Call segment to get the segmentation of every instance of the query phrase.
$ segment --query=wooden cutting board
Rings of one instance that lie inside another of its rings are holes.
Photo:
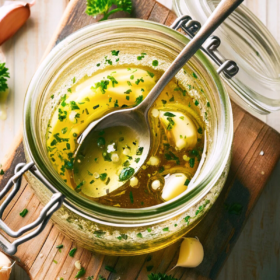
[[[186,235],[191,236],[198,236],[204,246],[205,254],[203,262],[199,267],[192,269],[177,268],[168,273],[179,279],[215,279],[226,260],[258,198],[262,191],[280,156],[280,135],[264,123],[249,114],[233,103],[234,125],[235,136],[233,146],[233,156],[231,168],[227,182],[217,201],[202,222]],[[62,235],[53,223],[49,222],[43,233],[34,239],[20,246],[15,258],[19,263],[29,274],[32,279],[40,279],[53,280],[61,277],[65,280],[73,279],[78,271],[74,266],[75,261],[79,259],[86,270],[86,277],[93,275],[96,280],[100,274],[107,279],[115,280],[120,276],[120,280],[147,279],[147,275],[153,272],[167,273],[175,264],[177,259],[180,241],[165,249],[151,254],[149,258],[145,255],[133,257],[113,257],[92,253],[79,247],[73,259],[68,254],[71,248],[76,247],[75,242]],[[17,230],[24,225],[34,221],[42,209],[42,206],[25,180],[23,180],[21,190],[10,204],[3,217],[5,222],[13,229]],[[57,43],[73,32],[96,21],[84,13],[86,6],[86,0],[71,0],[66,10],[60,25],[53,39],[47,52]],[[134,6],[134,17],[147,19],[169,25],[176,19],[175,14],[153,0],[133,0]],[[7,156],[3,166],[6,175],[0,177],[0,191],[11,176],[17,163],[25,161],[22,140],[22,133],[20,133]],[[26,207],[29,211],[25,218],[21,218],[19,214]],[[55,247],[61,243],[65,247],[59,252]],[[116,272],[109,272],[104,266],[112,266]],[[128,17],[120,13],[114,17]],[[261,150],[265,153],[260,155]]]

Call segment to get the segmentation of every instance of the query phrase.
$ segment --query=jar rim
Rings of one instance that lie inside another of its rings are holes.
[[[51,68],[54,60],[59,59],[60,54],[73,45],[78,43],[86,37],[91,36],[92,31],[104,32],[106,30],[118,30],[118,27],[134,26],[136,30],[138,28],[149,30],[153,30],[161,32],[170,36],[181,43],[186,44],[190,41],[184,35],[164,25],[147,20],[135,19],[115,19],[87,26],[70,35],[53,48],[52,50],[39,67],[34,76],[30,84],[26,94],[24,106],[24,142],[26,151],[44,178],[58,191],[63,193],[66,198],[66,206],[73,211],[85,216],[90,220],[96,221],[96,217],[102,216],[102,222],[113,225],[120,222],[115,219],[119,217],[128,225],[141,222],[146,224],[159,222],[167,217],[178,215],[196,203],[205,196],[214,185],[222,173],[230,155],[230,149],[233,138],[233,120],[230,102],[229,98],[215,69],[202,52],[198,51],[195,55],[212,78],[219,95],[224,117],[223,128],[225,132],[221,143],[225,146],[220,149],[220,160],[212,170],[207,178],[193,189],[193,190],[170,201],[150,207],[135,209],[131,208],[125,209],[104,205],[90,200],[76,193],[70,188],[62,184],[62,179],[58,180],[45,168],[39,153],[35,134],[34,133],[34,116],[32,116],[32,100],[36,94],[40,80]],[[97,221],[101,222],[99,217]]]

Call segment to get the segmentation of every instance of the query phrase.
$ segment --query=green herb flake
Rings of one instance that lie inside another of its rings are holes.
[[[59,263],[55,260],[52,261],[56,264],[57,264]]]
[[[74,257],[75,254],[77,250],[77,248],[74,248],[70,250],[69,255],[70,257]]]
[[[130,200],[132,204],[134,203],[134,199],[132,191],[130,191],[130,195],[129,193]]]
[[[77,273],[75,277],[75,278],[79,278],[85,275],[86,271],[83,267],[82,267]]]
[[[159,169],[159,173],[161,173],[165,170],[163,166],[162,165]]]
[[[158,66],[158,60],[154,60],[153,59],[152,64],[154,67]]]
[[[119,234],[121,235],[117,237],[117,239],[122,240],[122,239],[127,240],[128,236],[125,234]]]
[[[127,94],[130,94],[132,91],[133,90],[129,89],[123,93]]]
[[[106,264],[105,269],[110,272],[114,273],[117,271],[112,267],[107,265]]]
[[[197,130],[198,133],[201,134],[203,133],[203,130],[200,126]]]
[[[152,78],[155,76],[152,72],[147,71],[148,75]]]
[[[191,168],[193,168],[195,163],[195,158],[192,158],[189,160],[189,164]]]
[[[70,107],[72,111],[75,110],[79,110],[80,109],[78,105],[77,105],[75,101],[70,101]]]
[[[119,51],[113,50],[111,52],[113,56],[118,56],[118,55],[120,51],[118,50]]]
[[[173,278],[172,276],[164,274],[158,273],[159,274],[150,273],[152,274],[148,275],[148,280],[178,280],[177,278]]]
[[[197,79],[197,77],[196,73],[193,72],[192,74],[195,79]]]
[[[189,222],[190,216],[186,216],[184,219],[187,224],[189,224]]]
[[[169,100],[169,102],[171,102],[175,101],[175,99],[173,95]]]
[[[137,236],[139,238],[143,238],[143,237],[142,233],[137,233],[136,237]]]
[[[20,216],[23,217],[25,217],[28,212],[29,211],[25,208],[21,213],[20,211]]]
[[[149,228],[146,230],[150,233],[152,230],[153,229]]]
[[[169,112],[165,112],[164,115],[165,116],[170,117],[174,117],[177,115],[173,115],[175,114]]]
[[[145,147],[139,147],[136,152],[136,155],[142,155],[144,148]]]
[[[62,244],[58,245],[55,247],[60,250],[61,249],[65,246]]]
[[[105,146],[106,142],[104,137],[99,137],[97,140],[97,145],[99,148],[103,148]]]
[[[67,133],[68,129],[67,127],[66,127],[62,129],[61,132],[63,134]]]
[[[165,227],[167,228],[162,228],[164,229],[162,230],[166,232],[169,231],[169,227]]]
[[[107,173],[103,173],[99,175],[99,177],[102,181],[106,181],[105,180],[107,177]]]
[[[137,97],[135,101],[135,105],[139,105],[143,100],[144,96],[143,98],[143,95],[141,95]]]
[[[194,103],[196,107],[197,106],[199,105],[199,101],[197,100],[196,99]]]
[[[140,82],[144,82],[144,80],[141,76],[141,78],[136,80],[135,83],[137,85],[139,85]]]
[[[0,175],[4,175],[5,173],[3,169],[0,170]]]
[[[188,186],[190,182],[189,178],[188,180],[187,178],[184,184],[186,186]]]
[[[121,181],[125,181],[129,179],[131,177],[132,177],[135,171],[134,168],[130,167],[127,167],[123,169],[122,170],[119,176],[119,180]]]
[[[117,83],[118,85],[118,81],[112,76],[108,75],[107,77],[112,83],[112,85],[114,88]]]

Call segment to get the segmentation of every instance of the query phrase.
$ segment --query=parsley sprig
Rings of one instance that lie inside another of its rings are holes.
[[[0,63],[0,93],[6,91],[4,90],[8,89],[7,80],[7,78],[10,78],[10,75],[8,71],[9,71],[7,67],[5,67],[5,63]]]
[[[86,14],[94,17],[100,14],[103,14],[103,18],[99,21],[107,20],[109,16],[113,14],[114,13],[121,11],[131,14],[132,10],[132,1],[130,0],[87,0],[87,3]],[[113,9],[111,9],[111,8],[113,5],[117,6]]]
[[[158,273],[159,274],[150,273],[152,274],[148,275],[148,279],[151,280],[177,280],[177,279],[172,277],[172,276],[164,274]]]

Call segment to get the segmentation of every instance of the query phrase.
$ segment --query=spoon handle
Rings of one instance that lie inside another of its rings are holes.
[[[143,102],[135,108],[137,111],[140,110],[147,116],[147,114],[150,108],[164,88],[177,73],[187,62],[200,48],[206,40],[217,28],[244,0],[222,0],[211,15],[206,22],[192,40],[188,43],[177,57],[164,73],[150,92]]]

